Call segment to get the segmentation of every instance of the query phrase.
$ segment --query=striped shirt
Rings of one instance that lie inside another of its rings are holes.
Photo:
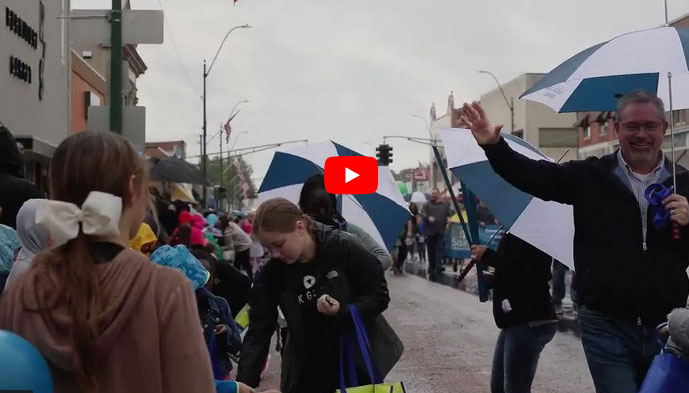
[[[618,167],[615,173],[622,182],[628,186],[630,190],[637,200],[638,203],[642,221],[643,247],[645,248],[647,232],[648,202],[645,196],[645,191],[651,184],[660,183],[667,179],[671,174],[664,168],[664,159],[660,159],[658,164],[654,170],[647,174],[640,174],[633,172],[622,156],[621,149],[618,149],[617,155],[618,163]]]

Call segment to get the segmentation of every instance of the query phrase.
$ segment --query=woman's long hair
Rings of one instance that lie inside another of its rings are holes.
[[[135,189],[147,192],[145,186],[147,175],[144,163],[129,142],[115,134],[107,132],[86,131],[66,138],[57,148],[52,159],[50,169],[50,189],[51,199],[72,203],[80,207],[92,191],[99,191],[111,194],[122,198],[124,208],[128,206],[137,195],[132,195],[130,188],[130,178],[134,176]],[[72,324],[71,330],[75,376],[82,389],[87,392],[95,392],[98,388],[95,376],[99,363],[93,347],[105,327],[99,326],[97,318],[106,306],[100,292],[99,280],[95,266],[96,262],[87,248],[92,239],[80,230],[77,237],[56,248],[45,256],[49,259],[45,265],[56,278],[60,288],[60,296],[67,305]]]
[[[337,201],[336,196],[327,192],[325,188],[324,176],[321,174],[316,174],[309,177],[305,182],[302,188],[298,204],[300,209],[314,220],[322,223],[340,228],[346,225],[346,221],[337,210]]]

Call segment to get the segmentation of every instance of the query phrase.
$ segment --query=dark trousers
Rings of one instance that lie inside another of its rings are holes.
[[[419,255],[420,262],[421,261],[426,261],[426,241],[425,236],[421,235],[418,235],[416,240],[415,243],[416,251]]]
[[[661,347],[655,338],[655,328],[651,327],[640,326],[629,321],[620,320],[582,306],[579,312],[579,324],[583,346],[589,369],[592,376],[597,393],[636,393],[648,370],[653,359],[660,351]]]
[[[405,238],[400,239],[401,243],[398,249],[398,254],[397,258],[393,267],[395,271],[399,271],[400,273],[403,269],[404,263],[405,262],[408,255],[409,250],[409,246],[405,243]]]
[[[561,305],[564,298],[566,294],[566,282],[565,284],[566,272],[569,270],[568,267],[556,260],[553,262],[552,273],[553,277],[552,282],[552,293],[553,303],[557,305]]]
[[[556,330],[556,323],[549,323],[543,325],[532,327],[527,324],[502,329],[498,338],[494,355],[491,379],[491,393],[530,393],[533,380],[536,373],[540,354],[544,348],[554,337]]]
[[[428,253],[428,274],[430,280],[434,280],[438,271],[438,263],[440,258],[442,254],[442,250],[444,239],[444,234],[439,234],[435,235],[430,235],[426,237]]]
[[[245,250],[236,253],[234,263],[235,268],[239,269],[243,268],[246,272],[249,278],[253,281],[253,270],[250,261],[250,249]]]

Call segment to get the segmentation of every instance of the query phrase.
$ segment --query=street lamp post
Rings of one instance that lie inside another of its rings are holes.
[[[203,149],[202,158],[202,171],[204,179],[207,177],[207,157],[206,146],[207,130],[206,87],[206,80],[210,72],[211,72],[219,54],[230,34],[237,29],[243,29],[252,27],[247,24],[243,25],[235,26],[228,31],[224,37],[210,65],[208,68],[204,59],[203,72],[203,136],[202,151]],[[203,199],[202,206],[205,207],[207,202],[207,189],[204,185],[203,190]]]
[[[510,111],[511,122],[510,125],[510,133],[514,133],[514,126],[515,128],[514,119],[514,97],[510,97],[510,99],[508,99],[498,79],[492,72],[484,70],[479,70],[478,73],[488,74],[493,78],[497,85],[506,104]]]
[[[415,114],[411,116],[418,119],[419,119],[423,121],[426,127],[430,138],[433,142],[435,139],[433,135],[432,132],[430,125],[426,119],[418,115]]]
[[[411,116],[418,119],[419,119],[423,122],[426,127],[430,137],[432,145],[435,145],[435,139],[433,135],[431,127],[427,120],[421,116],[415,114]],[[431,158],[430,173],[430,182],[432,187],[435,187],[435,174],[433,168],[433,158]]]

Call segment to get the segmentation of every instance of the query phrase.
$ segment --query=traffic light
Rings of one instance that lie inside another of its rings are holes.
[[[393,154],[392,153],[392,147],[387,144],[380,144],[376,149],[377,152],[376,155],[379,165],[388,166],[393,161],[392,158]]]

